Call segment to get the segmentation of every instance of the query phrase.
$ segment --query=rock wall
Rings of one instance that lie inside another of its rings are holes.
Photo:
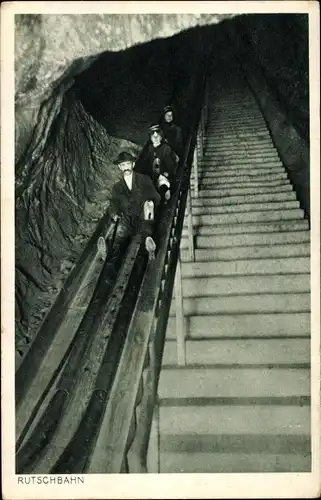
[[[163,106],[175,95],[177,105],[182,121],[187,123],[192,111],[190,105],[195,77],[203,69],[202,65],[207,49],[209,32],[198,29],[166,40],[157,40],[124,51],[110,52],[76,59],[56,80],[52,81],[53,76],[57,77],[59,66],[55,60],[49,68],[48,42],[39,42],[45,21],[37,16],[33,19],[21,19],[27,40],[23,50],[34,51],[37,55],[26,68],[21,60],[23,51],[17,59],[22,64],[17,64],[16,133],[16,351],[23,355],[32,341],[43,318],[95,227],[108,205],[111,188],[119,174],[112,161],[125,145],[138,152],[147,139],[147,129],[151,122],[158,119]],[[28,28],[35,39],[27,41]],[[48,64],[48,81],[44,76]],[[36,122],[30,134],[32,121]],[[63,45],[58,53],[64,54]],[[59,34],[53,30],[52,36]]]
[[[136,44],[144,43],[153,39],[169,37],[188,28],[217,23],[222,20],[234,16],[221,14],[202,14],[198,15],[180,14],[156,14],[110,15],[106,14],[56,15],[43,15],[23,14],[15,16],[15,86],[16,108],[16,159],[18,159],[31,138],[41,103],[50,96],[53,90],[68,74],[71,79],[71,73],[78,74],[98,55],[106,51],[121,51]]]
[[[264,16],[252,15],[239,17],[236,22],[245,40],[249,42],[248,50],[253,53],[253,57],[260,65],[271,88],[274,92],[277,99],[285,108],[289,118],[300,134],[304,139],[309,140],[309,50],[308,27],[308,16],[296,14],[273,14]]]

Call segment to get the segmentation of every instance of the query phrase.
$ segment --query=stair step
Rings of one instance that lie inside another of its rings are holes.
[[[190,278],[216,276],[256,275],[269,274],[281,274],[310,273],[310,257],[288,257],[286,258],[255,259],[251,260],[249,259],[230,261],[193,262],[186,262],[182,263],[182,274],[183,278]]]
[[[198,226],[228,224],[241,224],[255,222],[268,222],[303,219],[305,213],[300,209],[288,209],[284,210],[278,209],[273,211],[269,210],[261,211],[241,212],[235,213],[221,213],[205,215],[193,215],[193,225]],[[187,220],[185,220],[185,224],[187,224]]]
[[[184,319],[184,326],[187,338],[199,339],[208,338],[230,338],[234,339],[239,337],[243,338],[252,337],[266,338],[267,337],[284,337],[299,336],[306,337],[310,335],[310,314],[294,312],[292,313],[282,312],[279,314],[241,314],[229,315],[231,314],[200,316],[191,316]],[[176,338],[176,318],[170,317],[168,321],[167,332],[167,338]]]
[[[260,168],[260,166],[268,167],[269,166],[275,166],[282,167],[283,165],[281,161],[276,158],[274,159],[267,159],[260,157],[250,159],[245,158],[241,161],[240,159],[231,158],[227,158],[207,157],[204,156],[200,162],[200,165],[205,168],[208,166],[213,166],[217,168],[219,167],[224,168],[229,168],[235,166],[240,170],[247,167],[254,168]]]
[[[252,174],[238,171],[238,173],[228,174],[224,175],[214,175],[210,173],[203,173],[198,177],[199,184],[218,185],[236,184],[239,185],[244,183],[247,184],[259,185],[268,183],[272,185],[274,181],[283,180],[288,180],[286,172],[268,173]]]
[[[285,178],[286,179],[266,180],[243,180],[238,183],[231,180],[228,181],[219,179],[204,179],[199,182],[199,190],[212,190],[219,189],[217,190],[225,189],[223,190],[233,189],[236,187],[239,189],[254,188],[258,187],[260,188],[265,187],[271,190],[275,187],[284,186],[288,186],[292,189],[289,179]]]
[[[192,202],[192,211],[193,215],[225,214],[234,213],[240,213],[270,211],[284,210],[295,209],[299,209],[299,202],[295,200],[291,201],[274,202],[260,203],[253,203],[234,205],[217,206],[201,205],[196,206]]]
[[[279,192],[263,194],[258,194],[246,195],[223,197],[215,198],[201,197],[203,196],[196,197],[193,189],[191,190],[192,198],[192,206],[220,206],[224,207],[228,206],[254,203],[258,203],[258,204],[267,202],[274,203],[282,201],[296,201],[296,197],[294,191]]]
[[[286,183],[281,185],[275,186],[266,185],[259,187],[254,186],[248,187],[221,187],[216,189],[210,188],[205,188],[199,186],[199,197],[218,198],[233,196],[236,196],[262,194],[273,194],[281,192],[292,192],[293,188],[289,182]]]
[[[279,435],[291,436],[292,438],[309,435],[310,429],[310,409],[308,405],[299,406],[276,404],[260,404],[260,396],[251,404],[238,404],[238,400],[246,399],[251,400],[245,390],[245,398],[233,398],[227,397],[224,404],[219,404],[220,398],[215,398],[219,402],[215,405],[215,399],[205,398],[203,405],[194,404],[192,399],[185,404],[183,398],[174,399],[175,403],[181,400],[183,404],[170,406],[170,398],[168,401],[169,405],[163,405],[161,398],[159,412],[160,433],[165,439],[165,436],[194,436],[197,432],[201,436],[207,436],[210,441],[213,437],[225,439],[229,436],[237,436],[241,439],[247,437],[265,437]],[[287,376],[286,385],[293,387]],[[277,373],[283,373],[280,368]],[[202,400],[198,396],[195,400]],[[261,370],[255,368],[255,372]],[[243,393],[245,388],[241,388]],[[218,384],[214,381],[213,385]]]
[[[209,166],[206,167],[202,167],[198,169],[198,179],[205,178],[221,178],[228,177],[245,176],[251,178],[259,177],[269,175],[277,175],[282,174],[286,176],[285,168],[281,166],[271,167],[266,167],[264,166],[252,168],[240,168],[237,166],[231,167]],[[194,180],[194,171],[192,171],[191,180]]]
[[[221,261],[231,261],[249,259],[260,259],[294,257],[310,257],[310,243],[295,243],[293,244],[277,245],[255,246],[249,247],[245,246],[222,248],[211,248],[205,249],[195,248],[195,262]],[[188,252],[181,248],[181,258],[183,262],[188,260]]]
[[[186,316],[223,314],[266,313],[280,313],[285,310],[289,312],[310,312],[310,293],[285,293],[263,294],[255,295],[236,296],[232,295],[228,296],[183,298],[183,311]],[[170,310],[170,316],[175,316],[175,302],[173,299]]]
[[[309,293],[310,289],[310,274],[302,274],[264,275],[230,275],[228,276],[202,277],[183,278],[183,297],[215,297],[223,295],[225,296],[232,295],[236,296],[241,295],[266,293],[286,293],[305,292]],[[176,295],[173,292],[173,297]]]
[[[308,231],[302,231],[290,232],[292,231],[275,232],[271,231],[266,234],[262,232],[247,234],[240,233],[238,234],[218,234],[214,235],[206,234],[200,234],[195,237],[196,243],[196,248],[200,249],[213,248],[219,249],[229,248],[235,246],[253,247],[254,246],[295,243],[310,243],[310,236]],[[188,244],[187,231],[182,235],[181,244],[181,248],[188,248]]]
[[[262,139],[260,138],[269,139],[270,135],[267,129],[265,127],[265,129],[253,131],[248,131],[240,129],[237,129],[233,131],[217,133],[216,131],[215,134],[215,139],[223,144],[224,142],[229,140],[232,141],[236,138],[247,138],[250,140],[254,139],[252,138]]]
[[[246,367],[242,366],[238,368],[210,366],[200,367],[191,365],[187,367],[171,368],[164,367],[161,372],[158,389],[159,398],[207,398],[230,397],[273,397],[310,396],[310,377],[308,368],[286,367],[277,368],[263,367]],[[302,427],[306,429],[307,423],[305,419],[300,420],[301,428],[293,427],[293,431],[302,432]],[[209,428],[208,421],[204,420],[203,427]],[[245,424],[247,429],[252,428],[246,419]],[[184,425],[180,418],[180,426],[184,429]],[[203,430],[198,426],[197,430],[200,434]],[[273,409],[270,409],[269,415],[273,415]],[[224,420],[225,428],[229,424]],[[171,426],[174,428],[174,421]]]
[[[263,141],[260,139],[249,141],[239,140],[237,137],[235,141],[230,141],[229,145],[223,144],[219,141],[215,140],[211,141],[206,141],[205,139],[204,146],[204,151],[220,152],[224,153],[226,151],[233,151],[237,152],[241,149],[246,149],[251,150],[262,151],[274,149],[274,145],[271,139],[267,139]]]
[[[218,339],[186,340],[186,363],[195,365],[210,364],[224,364],[228,365],[239,364],[277,364],[310,363],[310,342],[309,338],[286,339],[282,338],[262,339],[228,339],[220,338]],[[165,342],[162,364],[162,366],[173,365],[177,365],[177,342],[174,338]]]
[[[204,236],[223,235],[240,234],[249,235],[251,233],[257,233],[291,231],[303,231],[308,229],[308,220],[284,220],[280,221],[252,222],[248,222],[243,224],[239,223],[228,225],[229,224],[208,225],[198,226],[194,225],[194,234],[197,236]],[[187,237],[187,229],[183,228],[183,237]]]
[[[246,453],[242,452],[236,453],[227,452],[221,453],[216,453],[192,452],[170,453],[160,452],[160,472],[163,473],[253,473],[274,473],[272,472],[296,473],[311,472],[311,458],[309,454],[299,453],[291,453],[285,452],[284,454],[268,453]]]
[[[246,148],[241,149],[240,147],[238,151],[232,151],[228,150],[220,152],[211,151],[208,147],[204,155],[204,159],[209,156],[211,160],[217,158],[218,160],[231,159],[239,160],[241,163],[243,158],[247,158],[251,159],[260,158],[268,160],[274,159],[275,158],[277,162],[279,158],[278,153],[275,149],[269,148],[269,150],[262,151],[262,150],[253,151],[246,150]]]

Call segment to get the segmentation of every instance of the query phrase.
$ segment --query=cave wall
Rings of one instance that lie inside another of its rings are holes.
[[[260,65],[275,97],[284,108],[289,118],[300,134],[305,140],[309,141],[309,56],[308,15],[292,14],[267,14],[262,16],[254,15],[239,16],[234,24],[238,26],[238,33],[242,34],[243,39],[249,43],[247,50],[252,53],[253,57]]]
[[[183,125],[188,122],[193,110],[190,105],[197,76],[204,68],[203,62],[207,52],[210,33],[207,29],[197,29],[163,40],[157,40],[116,53],[108,51],[100,55],[75,61],[52,88],[51,93],[41,103],[30,141],[21,151],[16,162],[16,351],[22,355],[26,352],[41,323],[99,220],[108,206],[111,189],[119,174],[113,162],[118,152],[126,146],[138,153],[147,139],[148,126],[159,117],[164,105],[174,98]],[[17,141],[25,134],[27,120],[22,119],[21,134],[16,137]],[[36,19],[32,26],[33,31],[40,28]],[[20,122],[17,114],[17,129]]]
[[[32,138],[33,129],[37,122],[37,118],[40,106],[52,93],[62,80],[66,78],[66,73],[71,77],[71,65],[75,74],[79,73],[98,55],[106,51],[118,52],[135,45],[155,39],[165,38],[192,27],[215,24],[225,19],[233,17],[234,14],[81,14],[15,14],[15,109],[16,117],[15,144],[16,160],[18,159]]]

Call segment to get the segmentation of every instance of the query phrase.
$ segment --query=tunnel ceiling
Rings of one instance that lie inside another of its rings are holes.
[[[67,15],[23,15],[16,16],[15,41],[15,81],[16,95],[19,99],[30,93],[41,95],[45,90],[49,88],[52,82],[60,78],[71,63],[77,59],[95,55],[105,51],[120,51],[137,44],[159,38],[166,38],[191,27],[215,24],[227,18],[234,17],[229,14],[203,14],[199,15],[177,14],[166,15],[160,14],[123,15],[109,14]]]
[[[15,16],[15,95],[16,115],[19,119],[16,123],[16,161],[20,155],[36,122],[40,104],[51,94],[53,89],[66,75],[78,74],[88,67],[96,56],[106,51],[118,52],[134,45],[155,39],[168,37],[192,27],[216,24],[225,19],[233,17],[233,14],[147,14],[119,15],[115,14],[43,15],[20,14]]]

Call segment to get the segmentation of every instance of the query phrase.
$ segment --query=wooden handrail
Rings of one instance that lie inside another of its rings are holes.
[[[206,76],[205,70],[197,93],[198,99],[194,121],[189,134],[184,155],[179,165],[178,178],[178,187],[165,212],[158,228],[156,239],[159,245],[155,261],[148,263],[142,285],[128,331],[125,344],[109,399],[86,470],[90,473],[115,473],[126,471],[145,472],[148,438],[156,395],[166,329],[172,294],[186,205],[193,155],[196,142],[196,131],[199,123]],[[133,460],[128,456],[132,455]]]

